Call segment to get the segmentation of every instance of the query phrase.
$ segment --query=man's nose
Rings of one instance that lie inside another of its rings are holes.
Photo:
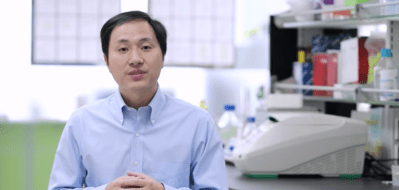
[[[130,58],[129,60],[129,64],[132,66],[141,65],[143,62],[143,60],[139,51],[135,49],[134,48],[131,52]]]

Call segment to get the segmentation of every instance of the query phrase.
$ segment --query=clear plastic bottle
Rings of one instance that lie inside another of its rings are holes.
[[[247,122],[244,128],[243,129],[243,133],[242,135],[243,139],[247,138],[252,132],[253,131],[256,129],[255,118],[253,117],[248,117],[247,120]]]
[[[225,110],[218,122],[218,131],[220,135],[222,143],[225,145],[229,143],[230,138],[235,137],[239,139],[241,138],[241,134],[239,131],[237,134],[237,129],[241,129],[241,124],[235,112],[235,106],[233,105],[225,105],[224,110]]]
[[[374,82],[374,88],[379,89],[387,89],[391,90],[394,89],[398,89],[398,70],[393,63],[392,59],[391,50],[389,49],[381,49],[381,58],[380,60],[374,68],[374,74],[373,78]],[[381,93],[376,93],[376,100],[383,101],[394,101],[396,98],[396,93],[383,92]]]

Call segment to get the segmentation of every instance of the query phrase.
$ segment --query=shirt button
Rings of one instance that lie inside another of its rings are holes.
[[[138,162],[137,162],[134,163],[136,167],[138,164]]]
[[[124,119],[119,120],[122,122],[123,120]]]
[[[136,133],[136,137],[139,137],[139,133]]]
[[[151,123],[154,124],[155,122],[155,120],[151,120]]]

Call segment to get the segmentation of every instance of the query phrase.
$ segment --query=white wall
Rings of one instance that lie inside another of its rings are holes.
[[[276,14],[281,13],[289,9],[289,7],[285,0],[236,0],[236,25],[235,29],[236,34],[235,39],[237,46],[244,46],[249,43],[250,38],[245,36],[245,31],[249,30],[253,28],[258,27],[262,28],[264,25],[268,25],[270,20],[269,16]],[[264,31],[267,33],[269,31]]]
[[[77,108],[76,96],[83,94],[87,94],[98,89],[117,89],[116,84],[105,66],[49,66],[31,65],[31,16],[32,4],[31,0],[22,0],[20,1],[2,1],[0,8],[0,19],[2,27],[0,38],[2,44],[0,54],[1,59],[0,68],[0,116],[5,115],[11,120],[29,120],[37,118],[61,120],[67,120],[72,112]],[[159,81],[161,88],[175,92],[176,97],[183,99],[197,106],[201,99],[209,99],[208,94],[210,88],[207,84],[207,78],[217,76],[217,71],[198,68],[164,68]],[[275,13],[275,7],[286,10],[285,3],[272,0],[236,0],[237,22],[237,45],[245,41],[244,31],[256,26],[260,26],[269,20],[269,13]],[[233,69],[229,71],[221,71],[222,78],[229,80],[227,75],[239,72],[245,76],[252,77],[244,73],[254,72],[237,69]],[[257,88],[259,82],[255,79],[247,79],[255,82],[239,83],[245,85],[251,89]],[[239,65],[245,65],[246,58],[242,58]]]
[[[223,114],[225,104],[234,104],[236,108],[236,114],[241,119],[245,119],[246,116],[256,116],[256,110],[259,106],[257,95],[258,91],[261,86],[266,85],[270,75],[269,71],[265,69],[235,69],[225,70],[219,69],[221,70],[212,70],[208,72],[206,84],[207,84],[207,95],[206,102],[208,106],[208,110],[216,121]]]

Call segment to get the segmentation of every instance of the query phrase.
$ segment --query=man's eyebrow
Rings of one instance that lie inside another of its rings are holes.
[[[144,38],[141,38],[137,41],[141,42],[150,41],[152,40],[151,37],[142,37]],[[116,42],[119,43],[129,43],[129,40],[127,39],[120,39]]]
[[[116,42],[119,43],[128,43],[130,41],[126,39],[120,39]]]
[[[139,39],[140,42],[151,41],[151,37],[144,37],[142,38]]]

